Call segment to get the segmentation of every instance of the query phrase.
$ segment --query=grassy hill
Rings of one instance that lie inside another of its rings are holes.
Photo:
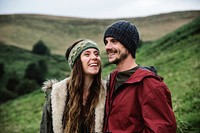
[[[80,38],[87,38],[91,39],[95,41],[100,45],[101,49],[104,49],[102,38],[103,33],[106,27],[118,19],[84,19],[76,18],[62,17],[39,15],[25,15],[0,15],[0,40],[8,44],[14,45],[31,51],[33,45],[39,40],[43,41],[51,48],[53,53],[56,54],[63,55],[67,46],[76,40]],[[187,23],[200,16],[200,11],[186,11],[184,12],[176,12],[145,17],[131,18],[121,18],[127,20],[128,20],[136,24],[139,29],[141,36],[142,41],[151,41],[159,38],[173,31],[179,27]]]
[[[46,56],[42,56],[35,54],[34,55],[31,51],[27,50],[14,46],[0,42],[0,63],[3,63],[5,67],[6,73],[7,75],[11,75],[14,74],[20,77],[23,77],[24,75],[24,71],[30,63],[34,63],[40,60],[44,60],[48,62],[48,68],[51,69],[48,74],[47,76],[55,76],[55,78],[59,78],[62,75],[68,75],[70,74],[65,71],[70,69],[69,68],[65,59],[64,56],[58,55]],[[55,72],[54,69],[56,65],[56,71]],[[60,70],[61,71],[57,71],[59,68]],[[6,78],[8,77],[3,77]]]
[[[148,66],[152,65],[156,67],[159,75],[163,76],[165,81],[172,93],[173,107],[176,117],[178,125],[178,133],[192,132],[197,133],[200,131],[199,125],[200,121],[200,112],[199,114],[200,106],[200,81],[199,83],[200,67],[199,61],[200,55],[200,51],[199,47],[200,43],[200,16],[198,18],[187,24],[171,32],[160,38],[148,43],[148,45],[142,45],[138,50],[136,61],[139,65]],[[15,100],[12,100],[0,105],[0,128],[2,133],[19,133],[23,132],[30,133],[34,133],[38,132],[42,112],[42,106],[45,100],[44,95],[38,88],[35,92],[22,96]],[[33,54],[29,51],[14,46],[8,45],[10,43],[0,43],[0,62],[4,62],[7,72],[6,76],[14,71],[23,78],[24,70],[29,62],[36,62],[41,59],[47,60],[49,71],[47,78],[52,78],[63,79],[69,72],[64,57],[59,55],[45,56],[41,56]],[[103,69],[103,77],[115,68],[113,65],[106,65]],[[105,65],[107,62],[106,55],[102,52],[102,59]]]

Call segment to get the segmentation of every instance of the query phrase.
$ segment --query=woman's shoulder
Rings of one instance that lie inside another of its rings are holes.
[[[46,92],[53,89],[59,88],[63,86],[66,86],[66,83],[69,78],[66,78],[64,79],[60,81],[59,81],[56,79],[51,79],[44,82],[42,87],[42,91]]]
[[[52,79],[48,80],[44,82],[43,83],[42,87],[42,91],[47,92],[45,91],[51,90],[53,85],[59,82],[57,79]]]
[[[67,80],[70,78],[66,78],[52,85],[52,89],[66,88],[67,82]]]

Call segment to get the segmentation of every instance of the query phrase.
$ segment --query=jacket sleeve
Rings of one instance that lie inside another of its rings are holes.
[[[53,133],[52,119],[51,98],[52,85],[58,81],[55,82],[55,80],[50,80],[45,82],[44,83],[44,84],[42,88],[42,89],[45,93],[46,97],[45,95],[46,100],[43,106],[42,117],[42,119],[40,125],[40,133]]]
[[[42,119],[40,125],[40,133],[53,133],[52,124],[52,120],[51,107],[50,92],[50,90],[49,90],[45,93],[49,93],[50,94],[46,94],[46,102],[44,103],[42,115]]]
[[[144,120],[145,126],[144,131],[143,129],[142,133],[176,133],[176,122],[174,114],[172,108],[171,96],[170,92],[165,84],[161,81],[159,81],[153,78],[146,78],[143,83],[143,88],[141,93],[140,91],[140,95],[139,98],[141,103],[140,103],[142,111],[142,115]]]

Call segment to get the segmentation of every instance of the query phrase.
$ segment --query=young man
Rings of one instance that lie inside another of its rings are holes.
[[[136,51],[139,41],[139,34],[135,25],[127,21],[122,20],[116,22],[109,26],[106,30],[103,38],[109,62],[115,64],[117,68],[110,75],[108,86],[108,91],[106,103],[106,109],[104,125],[104,132],[115,133],[132,133],[136,132],[145,133],[176,133],[176,122],[174,114],[172,108],[171,95],[169,90],[163,81],[163,79],[159,76],[145,68],[138,66],[135,61],[136,55]]]

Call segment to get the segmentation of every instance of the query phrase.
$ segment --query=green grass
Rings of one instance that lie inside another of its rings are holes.
[[[12,100],[0,106],[0,114],[1,122],[0,127],[1,131],[0,132],[3,133],[39,133],[40,119],[42,114],[41,110],[45,100],[44,99],[44,95],[38,88],[38,90],[32,93],[21,97],[15,100]]]
[[[200,61],[199,63],[200,55],[200,51],[199,47],[200,43],[200,34],[199,30],[200,24],[200,18],[191,23],[180,28],[164,37],[144,45],[138,49],[136,62],[141,65],[148,66],[152,65],[156,67],[159,75],[163,76],[165,82],[168,86],[172,94],[173,106],[178,126],[177,133],[184,133],[189,132],[196,133],[200,132],[199,122],[200,124],[200,78]],[[39,128],[44,100],[44,95],[39,88],[34,92],[20,97],[14,100],[12,100],[0,105],[0,128],[2,133],[19,133],[23,132],[30,133],[34,133],[39,132]],[[4,63],[6,67],[6,71],[7,75],[11,74],[13,71],[23,78],[24,70],[29,63],[36,62],[40,59],[45,59],[48,63],[49,72],[47,76],[48,79],[54,78],[61,79],[65,78],[65,76],[69,74],[69,69],[63,56],[58,55],[46,56],[42,56],[34,55],[29,51],[0,43],[0,62]],[[103,69],[102,77],[106,77],[115,67],[114,65],[109,65],[104,51],[101,55],[102,59]]]

